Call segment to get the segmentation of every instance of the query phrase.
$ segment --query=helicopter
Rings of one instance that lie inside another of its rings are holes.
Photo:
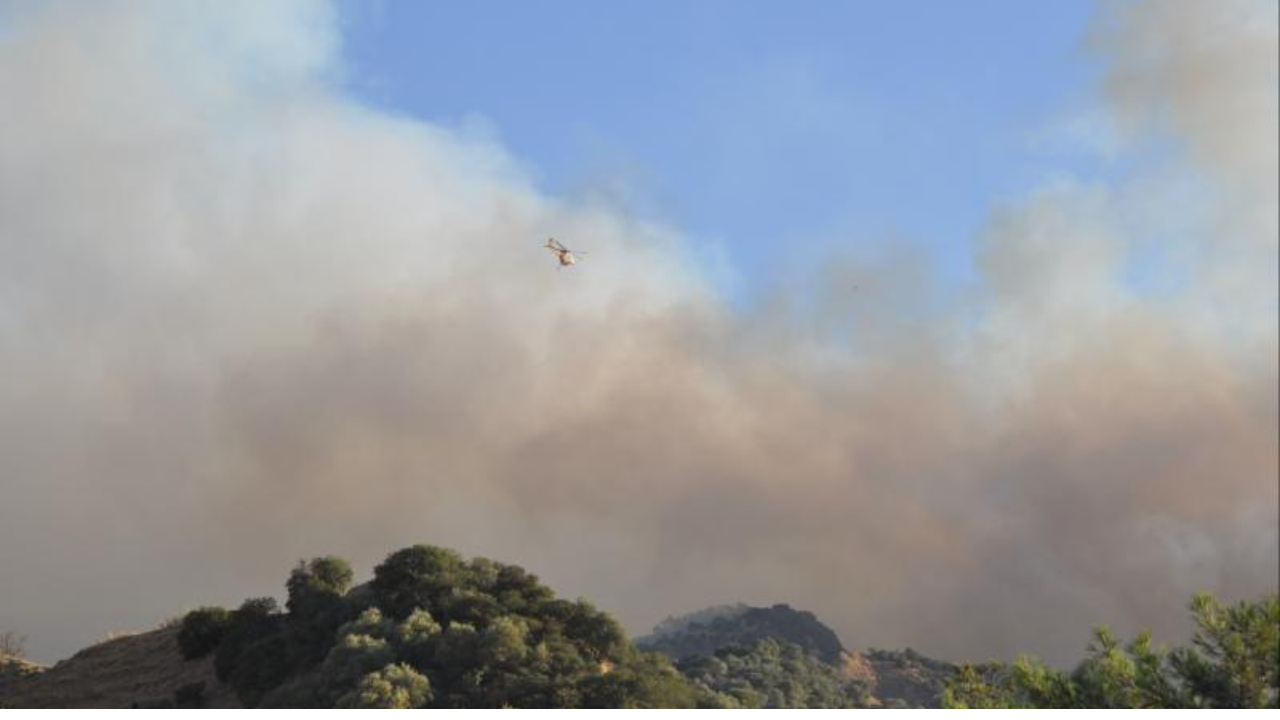
[[[575,256],[574,252],[567,248],[553,237],[550,237],[544,246],[556,255],[559,263],[559,267],[571,266],[577,263],[579,259],[578,256],[588,254],[584,251],[578,251]]]

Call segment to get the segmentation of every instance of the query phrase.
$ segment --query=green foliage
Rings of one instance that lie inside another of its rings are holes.
[[[1150,633],[1145,631],[1123,647],[1105,626],[1097,628],[1085,659],[1069,674],[1049,668],[1033,658],[1021,657],[1011,667],[995,663],[982,666],[964,666],[950,682],[944,696],[944,707],[1118,708],[1259,708],[1276,707],[1280,691],[1280,598],[1275,595],[1225,608],[1209,595],[1200,594],[1190,603],[1197,629],[1191,646],[1170,650],[1152,646]]]
[[[714,699],[712,705],[720,707],[765,708],[849,708],[863,706],[863,688],[841,678],[837,669],[819,659],[796,644],[768,638],[747,647],[733,646],[719,649],[713,657],[694,656],[681,661],[679,668],[687,678],[710,693]]]
[[[286,657],[277,632],[282,628],[284,618],[278,612],[275,600],[271,598],[254,598],[246,600],[233,614],[215,654],[214,665],[215,673],[219,679],[232,685],[245,705],[254,706],[265,691],[277,684],[287,673]]]
[[[634,652],[619,665],[601,668],[601,672],[585,675],[578,685],[577,694],[580,698],[580,708],[693,708],[698,706],[699,694],[665,657],[657,654]]]
[[[1137,709],[1186,706],[1187,700],[1181,693],[1175,679],[1166,669],[1166,648],[1151,648],[1151,634],[1145,630],[1133,641],[1122,648],[1106,626],[1097,629],[1085,660],[1080,663],[1068,679],[1063,677],[1040,702],[1040,706]]]
[[[337,627],[358,612],[356,604],[348,601],[346,595],[353,576],[349,564],[343,559],[331,556],[300,561],[291,573],[286,583],[288,598],[286,605],[288,612],[286,628],[287,664],[290,672],[302,670],[315,665],[323,659],[333,643]]]
[[[1179,648],[1172,653],[1171,664],[1197,702],[1208,706],[1226,708],[1280,707],[1280,595],[1272,595],[1254,603],[1244,602],[1225,608],[1214,597],[1199,593],[1190,605],[1197,628],[1190,647]]]
[[[426,609],[446,624],[451,620],[446,607],[456,590],[465,589],[469,584],[466,562],[456,551],[425,545],[416,545],[393,553],[381,564],[376,567],[372,587],[377,605],[394,618],[404,618],[417,608]]]
[[[395,637],[398,642],[406,646],[420,646],[424,645],[441,632],[441,627],[427,611],[420,609],[416,609],[396,627]]]
[[[953,709],[1005,709],[1025,707],[1019,703],[1008,679],[1006,667],[1002,663],[963,664],[949,682],[942,696],[942,707]]]
[[[275,601],[271,598],[253,598],[247,600],[231,614],[221,641],[218,645],[214,664],[216,676],[222,681],[230,681],[231,675],[246,647],[260,638],[267,636],[276,627],[278,618]]]
[[[236,663],[228,678],[228,682],[235,688],[238,696],[245,705],[251,707],[257,705],[263,697],[286,680],[290,673],[290,650],[286,636],[279,632],[269,632],[263,637],[254,639],[243,646]]]
[[[358,635],[368,636],[386,640],[392,637],[396,627],[395,623],[383,617],[382,613],[376,606],[364,610],[352,620],[342,625],[338,630],[339,637]]]
[[[205,656],[217,648],[231,623],[232,612],[222,607],[203,607],[186,614],[182,621],[177,640],[182,657],[189,660]]]
[[[617,622],[584,601],[563,601],[525,570],[481,558],[468,561],[450,549],[419,545],[393,553],[375,569],[373,582],[348,593],[350,568],[338,558],[321,558],[298,564],[285,584],[289,592],[288,614],[276,613],[273,605],[252,601],[233,614],[214,664],[220,677],[229,681],[247,706],[304,707],[365,706],[388,707],[579,707],[585,704],[634,707],[694,706],[695,690],[663,659],[636,652]]]
[[[291,573],[286,585],[288,596],[286,606],[290,614],[310,616],[326,612],[339,605],[353,578],[353,574],[349,564],[341,558],[329,556],[300,562]]]
[[[405,664],[390,664],[379,670],[365,675],[355,689],[339,698],[336,704],[338,708],[412,709],[425,707],[432,697],[429,679]]]
[[[837,635],[810,612],[794,609],[784,603],[765,608],[741,606],[709,609],[683,618],[671,618],[664,623],[669,629],[664,633],[637,640],[642,649],[659,652],[676,661],[692,656],[712,656],[721,648],[730,646],[751,647],[758,641],[771,638],[783,640],[799,646],[807,653],[833,665],[840,664],[843,647]]]
[[[331,685],[339,687],[352,686],[365,675],[392,662],[395,658],[395,653],[386,640],[369,635],[352,633],[344,635],[333,647],[320,668],[320,675]]]
[[[236,611],[203,607],[184,616],[177,640],[184,658],[213,654],[216,676],[230,684],[246,707],[582,707],[833,708],[866,706],[866,688],[844,679],[836,665],[822,660],[833,652],[832,633],[809,615],[783,606],[750,609],[682,629],[683,637],[659,636],[667,644],[715,648],[714,654],[684,658],[676,669],[665,656],[636,650],[615,620],[586,602],[560,599],[524,569],[480,558],[468,561],[452,550],[420,545],[394,552],[376,568],[371,584],[348,591],[353,576],[347,562],[331,556],[298,563],[287,579],[287,613],[279,612],[272,598],[247,599]],[[1197,628],[1191,645],[1170,650],[1153,646],[1148,632],[1123,645],[1106,627],[1097,628],[1083,660],[1067,673],[1025,656],[1010,664],[965,665],[955,672],[941,696],[945,707],[1014,708],[1276,707],[1280,699],[1280,599],[1275,595],[1226,607],[1208,595],[1197,595],[1190,606]],[[911,669],[928,660],[906,653],[897,664],[871,652],[882,686],[886,667]],[[203,689],[191,684],[163,702],[168,706],[201,705]]]

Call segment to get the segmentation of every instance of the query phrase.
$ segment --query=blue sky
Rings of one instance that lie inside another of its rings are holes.
[[[389,0],[343,3],[344,57],[351,91],[371,104],[448,125],[480,122],[496,135],[550,194],[615,201],[677,228],[702,249],[718,248],[733,270],[724,291],[743,298],[769,276],[770,251],[780,245],[817,258],[835,247],[848,254],[874,254],[878,244],[906,241],[926,247],[943,277],[962,282],[972,275],[968,247],[996,202],[1022,196],[1051,177],[1091,178],[1108,171],[1105,154],[1073,140],[1071,130],[1092,106],[1101,67],[1086,47],[1086,28],[1094,7],[1084,0],[1005,0],[862,2],[617,1],[547,0],[535,3],[498,2],[436,3]]]

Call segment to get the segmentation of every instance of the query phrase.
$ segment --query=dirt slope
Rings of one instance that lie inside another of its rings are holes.
[[[147,632],[114,638],[85,649],[49,668],[16,659],[0,659],[0,708],[127,708],[135,706],[171,706],[180,687],[204,683],[198,698],[188,702],[192,706],[223,708],[240,707],[233,692],[215,678],[210,657],[188,662],[182,659],[176,641],[178,627],[167,627]]]

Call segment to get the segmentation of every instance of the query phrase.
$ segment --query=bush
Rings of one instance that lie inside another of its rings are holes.
[[[276,602],[271,598],[251,598],[243,602],[241,607],[233,612],[222,641],[217,648],[214,665],[218,679],[234,684],[232,677],[240,666],[255,661],[254,654],[246,651],[250,645],[275,633],[281,626],[283,617],[277,613]]]
[[[231,623],[232,614],[229,610],[219,607],[204,607],[190,612],[183,618],[177,639],[180,651],[184,659],[191,660],[205,656],[218,647]]]
[[[286,606],[291,615],[314,615],[326,612],[336,605],[349,588],[353,575],[350,565],[342,558],[327,556],[299,562],[292,572],[286,584],[288,595]]]
[[[699,705],[699,693],[664,657],[655,653],[636,653],[623,663],[611,668],[606,666],[583,678],[578,685],[582,708],[617,708],[632,709],[655,708],[693,708]]]
[[[365,675],[356,688],[339,699],[336,706],[343,708],[411,709],[424,707],[432,698],[429,679],[405,664],[390,664],[379,670]]]
[[[288,611],[287,627],[289,651],[289,665],[292,671],[302,671],[321,662],[332,645],[337,628],[360,611],[346,594],[353,576],[349,564],[341,558],[329,556],[299,562],[287,580],[288,599],[286,604]]]
[[[444,605],[454,592],[466,588],[467,572],[466,563],[458,553],[452,550],[427,545],[416,545],[393,553],[382,563],[376,567],[372,587],[379,607],[390,616],[396,619],[404,618],[418,608],[427,610],[446,624],[451,620]]]

